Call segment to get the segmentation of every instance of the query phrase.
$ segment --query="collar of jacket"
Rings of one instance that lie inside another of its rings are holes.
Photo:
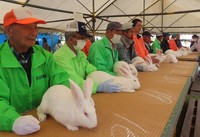
[[[1,59],[0,57],[2,67],[19,67],[23,68],[22,67],[21,65],[12,51],[8,43],[9,42],[6,42],[1,45],[0,53]],[[37,60],[37,64],[36,62],[35,65],[33,61],[32,64],[33,62],[32,67],[34,68],[44,63],[46,59],[45,59],[44,55],[40,52],[36,52],[34,51],[39,50],[39,47],[35,46],[33,46],[33,50],[34,52],[32,56],[32,60]]]
[[[105,35],[102,39],[103,42],[106,48],[108,48],[112,50],[112,49],[111,45],[112,47],[111,43]],[[114,49],[116,47],[115,45]]]
[[[133,39],[130,39],[123,35],[121,37],[121,42],[127,47],[125,48],[129,48],[132,43],[133,43]]]
[[[155,41],[160,44],[162,42],[160,41],[159,41],[156,37]]]
[[[79,50],[78,52],[77,50],[77,55],[70,49],[66,43],[61,47],[63,48],[58,50],[64,50],[66,52],[66,56],[70,57],[74,57],[72,58],[76,57],[81,58],[82,56],[81,52],[83,52]]]

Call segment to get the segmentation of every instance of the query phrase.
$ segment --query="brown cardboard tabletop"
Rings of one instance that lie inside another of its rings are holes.
[[[186,94],[192,80],[188,77],[184,77],[151,73],[139,73],[139,79],[141,83],[141,88],[133,93],[99,93],[92,96],[95,102],[96,111],[97,111],[98,124],[96,128],[92,129],[81,128],[77,131],[70,131],[63,126],[58,123],[52,118],[49,116],[45,122],[41,122],[41,127],[40,131],[26,136],[27,137],[118,137],[137,136],[146,137],[167,136],[171,136],[176,125],[177,120],[179,116]],[[18,136],[11,132],[0,132],[0,137],[16,137]],[[28,113],[36,116],[35,110]],[[159,79],[155,78],[159,77]]]
[[[166,75],[178,76],[191,77],[193,81],[194,80],[197,73],[198,67],[198,62],[184,61],[179,61],[176,63],[161,63],[160,68],[159,66],[158,71],[152,72],[151,73],[165,74]],[[141,72],[144,73],[150,73],[148,72]]]
[[[179,57],[176,58],[180,61],[197,61],[199,57],[200,54],[197,52],[193,52],[192,54]]]

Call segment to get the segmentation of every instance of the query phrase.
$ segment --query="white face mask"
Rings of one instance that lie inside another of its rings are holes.
[[[84,40],[77,40],[77,45],[74,45],[75,50],[78,51],[83,49],[86,44],[86,41]]]
[[[115,44],[120,43],[121,35],[117,34],[114,34],[113,38],[111,40],[113,44]]]

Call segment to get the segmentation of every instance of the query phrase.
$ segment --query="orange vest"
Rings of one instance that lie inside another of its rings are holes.
[[[145,58],[149,53],[145,46],[144,42],[142,37],[141,36],[138,40],[137,35],[134,34],[133,37],[134,43],[134,47],[137,55],[145,59]]]
[[[82,50],[80,51],[83,51],[86,55],[87,56],[88,56],[89,50],[92,43],[90,40],[91,39],[86,39],[86,44]]]
[[[169,46],[171,50],[176,51],[177,51],[177,46],[174,39],[170,39],[168,43],[169,43]]]

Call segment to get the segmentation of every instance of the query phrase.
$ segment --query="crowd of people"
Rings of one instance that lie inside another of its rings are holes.
[[[129,65],[134,57],[139,56],[145,60],[147,60],[149,54],[153,53],[164,52],[169,49],[176,50],[181,47],[180,36],[179,34],[174,34],[171,40],[169,40],[170,34],[168,33],[161,34],[163,33],[156,34],[156,38],[151,46],[151,32],[145,31],[140,35],[142,27],[142,21],[138,19],[122,24],[119,22],[112,22],[108,23],[105,34],[102,39],[91,43],[90,39],[91,35],[87,33],[85,23],[78,21],[74,21],[68,24],[65,34],[65,45],[58,45],[57,49],[55,53],[47,52],[51,50],[46,39],[43,39],[43,47],[35,44],[38,33],[38,29],[37,24],[45,24],[46,22],[33,16],[28,8],[19,8],[17,9],[13,9],[5,14],[3,22],[5,32],[9,37],[9,39],[0,45],[0,86],[1,90],[0,95],[0,131],[12,131],[19,135],[24,135],[34,133],[40,129],[39,121],[34,117],[30,115],[21,115],[21,113],[31,110],[37,107],[40,103],[43,95],[48,88],[54,85],[61,84],[69,87],[69,79],[75,81],[82,89],[85,80],[89,74],[97,70],[106,72],[115,76],[116,74],[113,70],[113,66],[118,60],[126,61]],[[94,83],[93,88],[93,93],[104,92],[112,93],[121,91],[120,85],[113,84],[111,79],[101,84]],[[200,52],[199,38],[194,37],[194,44],[190,47]],[[157,63],[159,61],[153,56],[151,56],[153,63]],[[142,71],[142,69],[138,66],[138,70]]]

